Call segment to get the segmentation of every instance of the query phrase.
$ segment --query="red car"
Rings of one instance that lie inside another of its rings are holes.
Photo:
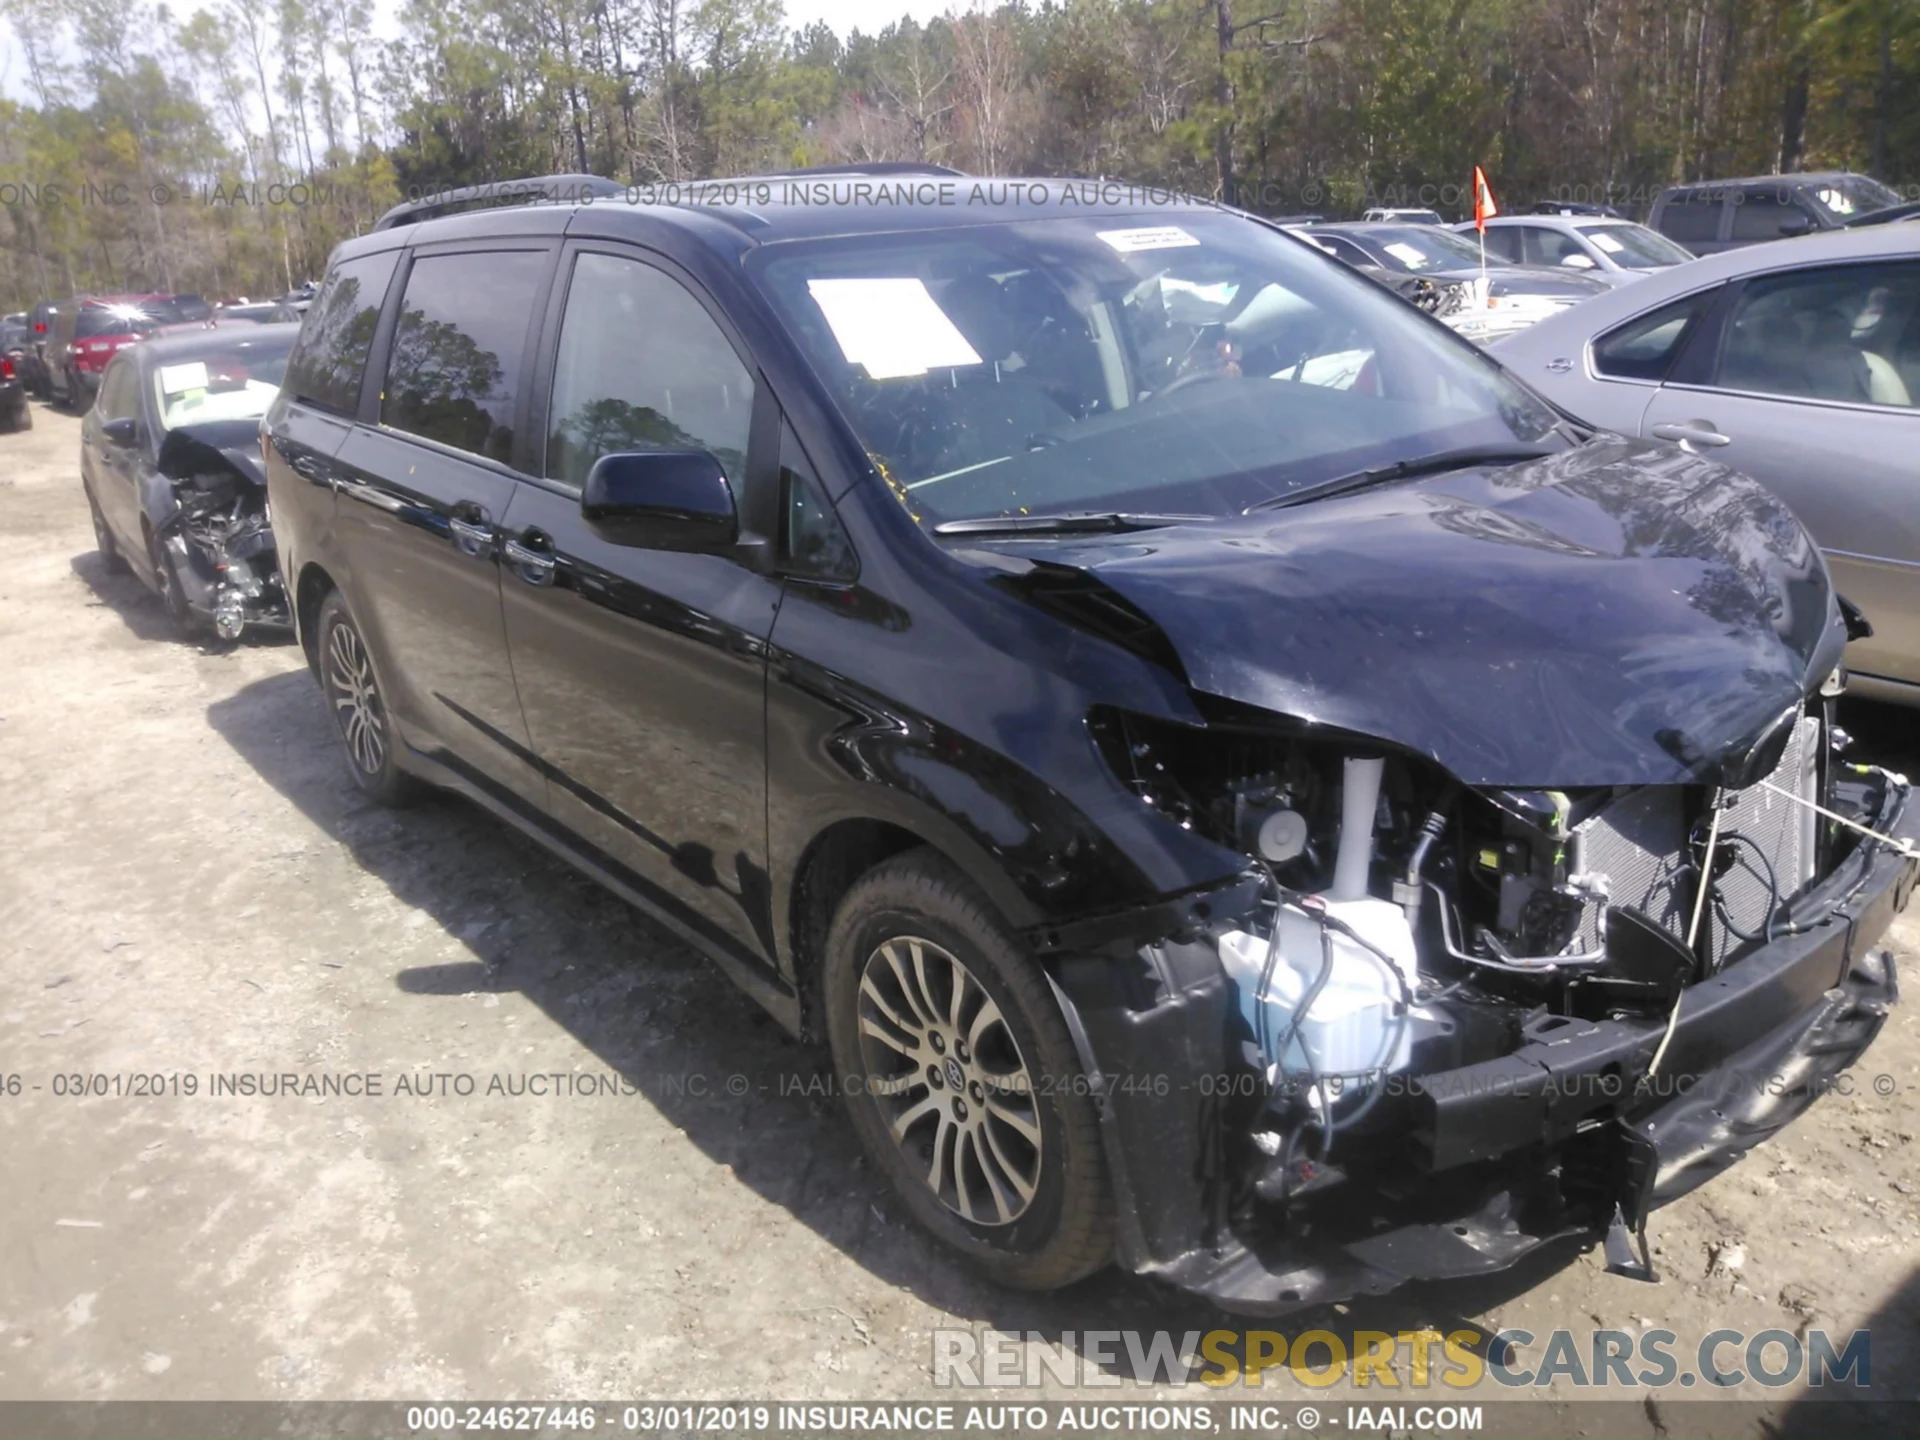
[[[196,296],[140,294],[87,297],[61,306],[55,316],[53,331],[45,350],[52,399],[80,413],[89,408],[98,390],[101,376],[116,352],[164,326],[207,317],[210,308]]]

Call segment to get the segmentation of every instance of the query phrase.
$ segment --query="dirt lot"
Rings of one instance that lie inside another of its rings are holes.
[[[291,643],[251,642],[221,654],[171,639],[157,600],[97,558],[77,477],[77,421],[36,406],[36,429],[0,448],[0,1235],[0,1398],[905,1397],[929,1392],[933,1329],[1182,1331],[1243,1324],[1156,1286],[1112,1273],[1043,1300],[994,1291],[921,1239],[860,1160],[837,1109],[807,1087],[822,1058],[795,1045],[690,950],[489,818],[451,798],[394,814],[367,807],[345,778],[316,689]],[[1666,1326],[1688,1346],[1713,1327],[1846,1330],[1872,1323],[1876,1394],[1914,1399],[1920,1323],[1920,1013],[1897,1010],[1851,1097],[1831,1096],[1770,1147],[1655,1220],[1659,1285],[1608,1276],[1596,1254],[1563,1251],[1496,1282],[1426,1289],[1315,1318],[1336,1328]],[[380,1097],[214,1096],[214,1075],[381,1075]],[[641,1093],[486,1096],[489,1078],[626,1076]],[[1918,771],[1911,716],[1862,710],[1849,717],[1864,746]],[[152,1076],[162,1095],[63,1096],[67,1076]],[[1920,975],[1920,922],[1906,916],[1893,937],[1909,976]],[[1657,1405],[1637,1428],[1663,1434]]]

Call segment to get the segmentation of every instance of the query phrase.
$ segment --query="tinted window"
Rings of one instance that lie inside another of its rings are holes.
[[[1773,189],[1743,192],[1734,209],[1731,238],[1739,241],[1760,242],[1780,238],[1786,232],[1783,227],[1791,220],[1800,221],[1800,230],[1806,229],[1806,217],[1794,202],[1792,195]]]
[[[577,489],[594,462],[603,454],[640,450],[696,448],[713,452],[737,487],[743,476],[754,390],[752,378],[721,331],[699,302],[676,280],[648,264],[615,256],[582,254],[574,269],[556,360],[549,423],[547,475]]]
[[[525,338],[538,289],[550,259],[544,251],[514,251],[431,256],[416,259],[408,276],[389,356],[381,420],[384,425],[502,462],[510,461]]]
[[[1571,257],[1579,257],[1570,268],[1595,268],[1594,264],[1577,238],[1565,232],[1545,227],[1526,227],[1526,259],[1529,264],[1561,266]]]
[[[1488,227],[1484,233],[1485,248],[1489,258],[1517,263],[1522,259],[1521,237],[1523,232],[1520,226]]]
[[[1656,381],[1663,380],[1691,330],[1719,291],[1711,290],[1682,299],[1633,320],[1595,341],[1593,348],[1593,364],[1597,373],[1612,377]]]
[[[1920,260],[1795,271],[1750,282],[1741,295],[1730,323],[1716,382],[1728,388],[1797,397],[1911,407],[1920,391]]]
[[[830,503],[826,500],[795,437],[783,427],[781,462],[783,509],[780,543],[783,566],[793,572],[835,580],[852,580],[858,572],[855,554]]]
[[[1677,241],[1688,244],[1717,241],[1722,207],[1722,198],[1718,192],[1692,192],[1674,196],[1662,211],[1657,227],[1660,232]]]
[[[136,413],[137,389],[135,379],[135,366],[130,360],[116,359],[110,366],[103,380],[97,403],[103,420],[133,418]]]
[[[144,311],[121,307],[89,307],[76,313],[72,334],[75,339],[113,335],[123,335],[147,328],[156,322]]]
[[[351,415],[358,407],[362,378],[385,294],[399,256],[396,250],[344,261],[332,268],[307,316],[286,373],[287,387],[293,396],[339,414]]]

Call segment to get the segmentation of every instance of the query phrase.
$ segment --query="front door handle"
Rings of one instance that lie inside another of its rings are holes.
[[[1651,427],[1651,434],[1655,437],[1679,443],[1684,449],[1697,454],[1703,449],[1723,447],[1731,443],[1731,437],[1718,431],[1710,420],[1696,418],[1680,422],[1658,423]]]
[[[471,558],[487,559],[493,554],[497,534],[491,525],[455,514],[449,518],[448,525],[457,550]]]
[[[556,566],[556,560],[551,539],[542,531],[530,529],[519,538],[506,538],[502,550],[503,556],[522,580],[531,585],[544,586],[552,584]]]

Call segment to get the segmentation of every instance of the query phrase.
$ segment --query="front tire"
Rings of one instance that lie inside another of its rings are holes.
[[[124,572],[128,568],[125,560],[119,553],[117,543],[90,487],[83,480],[83,489],[88,505],[98,553],[107,572],[112,573]]]
[[[410,803],[420,794],[420,781],[400,768],[396,756],[397,739],[370,649],[342,595],[336,590],[327,595],[316,616],[318,666],[321,685],[342,744],[346,765],[357,786],[379,804],[396,807]]]
[[[201,622],[188,602],[172,558],[159,536],[149,528],[146,535],[149,562],[154,572],[154,582],[163,606],[178,637],[190,641],[197,639],[202,632]]]
[[[830,1043],[855,1127],[868,1153],[923,1226],[1002,1283],[1024,1289],[1050,1289],[1080,1279],[1107,1264],[1112,1247],[1113,1207],[1095,1108],[1067,1028],[1045,977],[979,890],[935,852],[924,848],[889,860],[858,880],[842,900],[830,930],[822,977]]]

